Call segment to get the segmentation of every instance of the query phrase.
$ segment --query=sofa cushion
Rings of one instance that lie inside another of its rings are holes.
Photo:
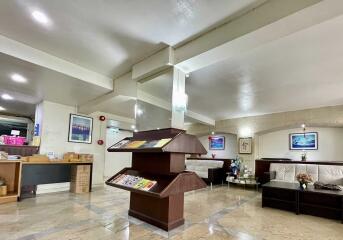
[[[314,182],[318,181],[318,165],[316,164],[297,164],[295,165],[296,167],[295,172],[294,181],[297,181],[296,176],[300,173],[305,173],[310,174]]]
[[[271,163],[270,166],[270,171],[275,171],[276,173],[276,180],[292,182],[294,181],[295,171],[295,164],[287,164],[275,163]]]
[[[186,166],[191,166],[189,165],[196,166],[204,166],[208,168],[222,168],[224,163],[223,161],[209,160],[186,160]]]
[[[222,168],[224,163],[223,161],[209,160],[186,160],[186,170],[189,171],[195,172],[199,177],[204,178],[208,178],[208,169],[215,168]]]
[[[328,183],[331,184],[343,185],[343,166],[331,165],[319,165],[319,176],[318,181],[328,184]]]

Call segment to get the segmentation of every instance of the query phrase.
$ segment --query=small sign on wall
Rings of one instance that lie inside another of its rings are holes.
[[[239,153],[242,154],[251,154],[252,152],[252,138],[239,138]]]
[[[225,148],[225,137],[223,136],[210,136],[209,139],[209,149],[212,150],[224,150]]]

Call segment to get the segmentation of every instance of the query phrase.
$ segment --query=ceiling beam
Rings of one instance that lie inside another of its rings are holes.
[[[114,120],[123,123],[130,124],[126,126],[129,130],[131,126],[133,124],[135,124],[135,119],[131,118],[123,117],[118,115],[105,112],[104,112],[97,111],[92,114],[99,116],[100,115],[106,116],[107,120]]]
[[[137,92],[137,99],[141,100],[148,103],[166,110],[170,111],[172,110],[172,106],[171,102],[169,102],[154,96],[143,91],[138,89]],[[215,126],[215,120],[208,117],[192,111],[191,110],[187,110],[184,115],[195,120],[203,124]]]
[[[269,0],[252,10],[226,23],[175,49],[175,65],[184,71],[188,73],[235,56],[239,56],[246,52],[270,42],[310,27],[341,15],[343,11],[343,1],[339,0],[297,0],[277,1]]]
[[[129,100],[136,99],[137,95],[137,82],[131,78],[131,72],[123,75],[114,80],[113,87],[114,88],[112,92],[106,94],[78,106],[78,111],[85,114],[89,114],[98,111],[100,107],[109,104],[118,103]]]
[[[1,35],[0,36],[0,52],[37,65],[56,71],[75,78],[107,89],[109,90],[113,90],[113,79],[82,67],[76,64],[72,63],[39,50]]]

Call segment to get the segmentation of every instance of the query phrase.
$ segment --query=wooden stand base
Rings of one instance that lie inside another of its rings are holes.
[[[164,230],[168,231],[184,224],[183,212],[184,210],[184,193],[174,195],[164,198],[157,198],[131,192],[130,205],[129,215],[149,223],[163,229]]]

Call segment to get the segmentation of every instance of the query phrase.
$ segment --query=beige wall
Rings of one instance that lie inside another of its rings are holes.
[[[109,152],[105,151],[105,164],[104,173],[105,179],[107,179],[123,169],[123,168],[132,166],[131,165],[132,155],[132,153],[128,152]],[[106,149],[114,144],[118,142],[126,137],[132,137],[134,133],[127,131],[114,131],[110,129],[107,129],[106,132],[107,132],[106,137]]]
[[[318,132],[318,150],[307,150],[307,161],[314,161],[318,160],[323,161],[341,161],[343,158],[343,128],[308,128],[307,131],[312,132]],[[303,129],[299,128],[295,129],[290,129],[277,131],[264,134],[258,136],[259,140],[259,145],[257,150],[259,158],[266,157],[275,157],[288,158],[296,160],[300,160],[301,158],[302,151],[296,150],[289,150],[289,133],[301,133]]]
[[[198,137],[200,141],[208,152],[206,156],[211,157],[212,153],[216,154],[216,157],[221,158],[232,158],[230,159],[236,158],[237,154],[237,136],[233,134],[217,134],[217,136],[225,136],[225,149],[223,150],[209,150],[209,141],[208,137],[211,135],[206,135],[199,137]]]
[[[102,184],[104,181],[103,174],[104,170],[105,144],[101,146],[97,144],[97,141],[100,137],[100,128],[102,128],[102,139],[105,140],[106,134],[106,124],[104,121],[101,127],[97,115],[91,115],[93,118],[93,127],[92,144],[72,143],[68,141],[69,117],[71,113],[76,113],[75,107],[68,106],[51,102],[45,101],[41,103],[42,111],[41,142],[40,153],[45,154],[52,151],[62,157],[64,153],[70,151],[82,153],[89,153],[94,154],[93,179],[93,184]]]
[[[253,154],[248,154],[240,155],[243,159],[245,164],[254,169],[254,160],[259,157],[258,151],[259,147],[259,136],[266,133],[287,129],[298,128],[303,122],[309,127],[343,127],[343,105],[339,106],[325,107],[305,110],[293,111],[280,113],[268,114],[259,116],[231,119],[216,121],[214,131],[219,132],[230,133],[237,134],[238,137],[253,137]],[[187,131],[191,134],[195,134],[199,135],[204,134],[208,134],[209,127],[201,124],[195,124],[188,127]]]

